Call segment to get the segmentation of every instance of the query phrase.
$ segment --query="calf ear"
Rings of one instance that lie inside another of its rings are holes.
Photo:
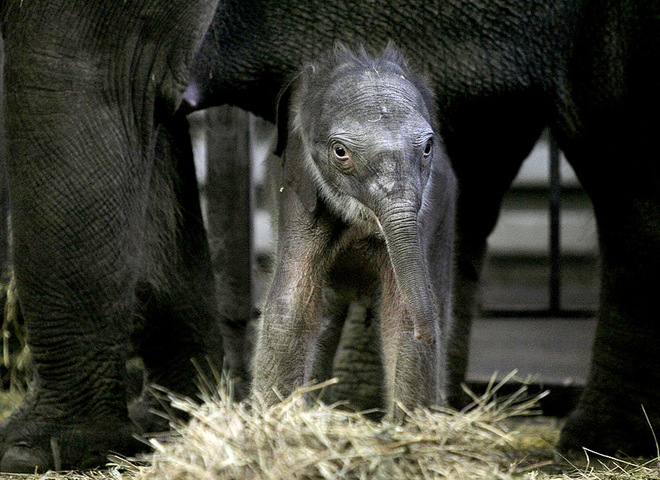
[[[286,184],[284,188],[291,188],[295,191],[305,210],[312,214],[316,210],[318,197],[318,190],[316,182],[310,169],[313,160],[304,147],[303,140],[299,131],[291,131],[286,141],[286,147],[283,153],[284,174],[286,180]]]
[[[277,142],[275,151],[275,155],[281,157],[286,147],[289,129],[289,119],[291,95],[293,88],[293,82],[290,82],[280,94],[278,98],[276,112]]]
[[[313,160],[305,148],[302,136],[304,133],[302,128],[292,128],[291,105],[293,95],[299,95],[301,90],[306,84],[310,76],[315,70],[314,66],[308,64],[287,86],[280,94],[278,99],[276,120],[277,124],[277,143],[275,154],[283,159],[286,188],[291,188],[295,191],[303,206],[310,213],[315,211],[317,204],[318,190],[310,168]]]
[[[277,143],[275,153],[277,156],[281,156],[285,149],[289,136],[291,113],[291,104],[293,92],[297,92],[298,96],[301,90],[305,88],[308,83],[310,78],[315,72],[316,68],[313,64],[309,64],[298,73],[284,88],[279,94],[276,109]]]

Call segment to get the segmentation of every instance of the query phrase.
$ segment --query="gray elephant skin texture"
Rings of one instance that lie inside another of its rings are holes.
[[[327,2],[310,0],[302,3],[290,1],[223,2],[202,44],[184,99],[196,108],[230,102],[275,122],[277,95],[299,68],[300,62],[311,60],[340,40],[348,45],[365,44],[375,50],[394,40],[415,70],[424,74],[436,99],[438,128],[458,181],[456,220],[456,275],[454,283],[454,325],[448,341],[447,400],[458,408],[465,402],[460,385],[465,377],[469,336],[487,238],[496,223],[503,195],[544,128],[548,126],[591,200],[595,211],[601,256],[601,296],[590,373],[579,403],[565,424],[558,447],[563,451],[581,452],[584,446],[599,452],[656,455],[652,431],[660,428],[660,327],[654,301],[660,265],[660,171],[653,141],[660,122],[655,113],[660,105],[660,80],[649,71],[660,55],[657,33],[660,27],[660,4],[641,0],[573,1],[509,0],[485,3],[468,0]]]
[[[23,403],[0,424],[0,471],[30,472],[91,467],[106,464],[108,452],[130,453],[143,448],[134,433],[167,429],[167,422],[149,412],[158,402],[147,390],[128,410],[126,385],[126,360],[133,350],[142,357],[150,381],[192,397],[196,394],[194,357],[203,365],[207,355],[222,354],[222,345],[213,345],[217,329],[208,246],[202,222],[186,118],[174,115],[187,83],[192,60],[218,4],[205,0],[180,2],[77,2],[57,1],[0,1],[1,32],[4,45],[4,87],[6,143],[13,236],[13,264],[21,312],[27,324],[27,339],[36,372]]]
[[[4,93],[7,160],[14,241],[13,262],[21,311],[26,320],[37,375],[23,404],[0,425],[0,470],[28,470],[103,464],[106,451],[132,451],[133,426],[125,399],[125,358],[132,343],[145,358],[150,379],[184,392],[194,389],[186,357],[206,354],[214,315],[208,262],[200,222],[194,220],[195,201],[190,182],[180,182],[189,159],[185,121],[172,114],[185,98],[184,110],[230,102],[274,121],[278,94],[302,65],[331,48],[336,40],[380,50],[393,39],[414,69],[426,77],[437,104],[438,131],[457,178],[455,322],[449,341],[447,396],[449,403],[460,404],[470,326],[487,237],[496,221],[502,196],[542,130],[549,127],[594,204],[602,258],[601,297],[590,376],[579,404],[562,431],[559,449],[656,455],[651,428],[660,429],[660,326],[655,299],[660,268],[660,183],[655,136],[659,130],[660,78],[650,70],[660,57],[660,4],[643,0],[504,0],[485,3],[468,0],[403,1],[237,0],[216,1],[4,0],[0,2],[4,56]],[[138,408],[131,413],[138,423],[150,424]],[[241,354],[239,342],[231,342],[230,358]],[[53,444],[60,445],[59,462],[54,462]]]
[[[433,97],[412,72],[392,44],[373,58],[362,49],[354,52],[339,44],[333,52],[303,68],[281,98],[277,125],[282,159],[272,158],[269,175],[278,205],[278,229],[274,276],[264,308],[255,354],[253,373],[253,394],[260,400],[271,404],[305,382],[323,379],[310,376],[319,373],[319,343],[325,323],[344,322],[344,316],[335,317],[327,312],[343,312],[351,301],[363,301],[380,326],[388,415],[402,419],[404,410],[443,402],[446,349],[444,338],[450,328],[455,179],[441,141],[435,130]]]

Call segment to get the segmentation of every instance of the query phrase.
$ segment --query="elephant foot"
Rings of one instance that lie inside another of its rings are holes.
[[[660,426],[659,417],[651,418],[651,426],[639,406],[639,411],[633,414],[629,412],[616,415],[598,410],[585,408],[579,408],[572,413],[561,433],[558,449],[561,453],[571,458],[585,457],[585,449],[598,454],[611,455],[622,455],[626,457],[654,457],[658,454],[651,427],[658,433]]]
[[[146,449],[145,445],[134,437],[134,428],[130,421],[113,420],[105,417],[88,424],[67,424],[43,423],[16,416],[12,416],[0,423],[0,472],[23,473],[43,472],[51,470],[87,469],[105,465],[108,453],[120,453],[124,455],[130,455]]]

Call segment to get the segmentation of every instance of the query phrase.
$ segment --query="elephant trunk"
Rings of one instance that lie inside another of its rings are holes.
[[[390,260],[393,268],[396,285],[403,296],[405,305],[412,318],[415,337],[430,344],[435,340],[435,315],[429,287],[430,283],[428,270],[420,243],[419,230],[417,220],[417,208],[414,202],[389,202],[388,206],[378,218],[380,227],[384,235]]]

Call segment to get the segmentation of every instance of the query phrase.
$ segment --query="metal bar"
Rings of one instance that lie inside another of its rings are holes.
[[[561,262],[560,239],[561,189],[560,155],[558,146],[553,136],[549,132],[549,162],[550,184],[549,216],[550,222],[550,249],[549,254],[550,266],[549,289],[549,311],[555,314],[559,314],[561,310]]]

